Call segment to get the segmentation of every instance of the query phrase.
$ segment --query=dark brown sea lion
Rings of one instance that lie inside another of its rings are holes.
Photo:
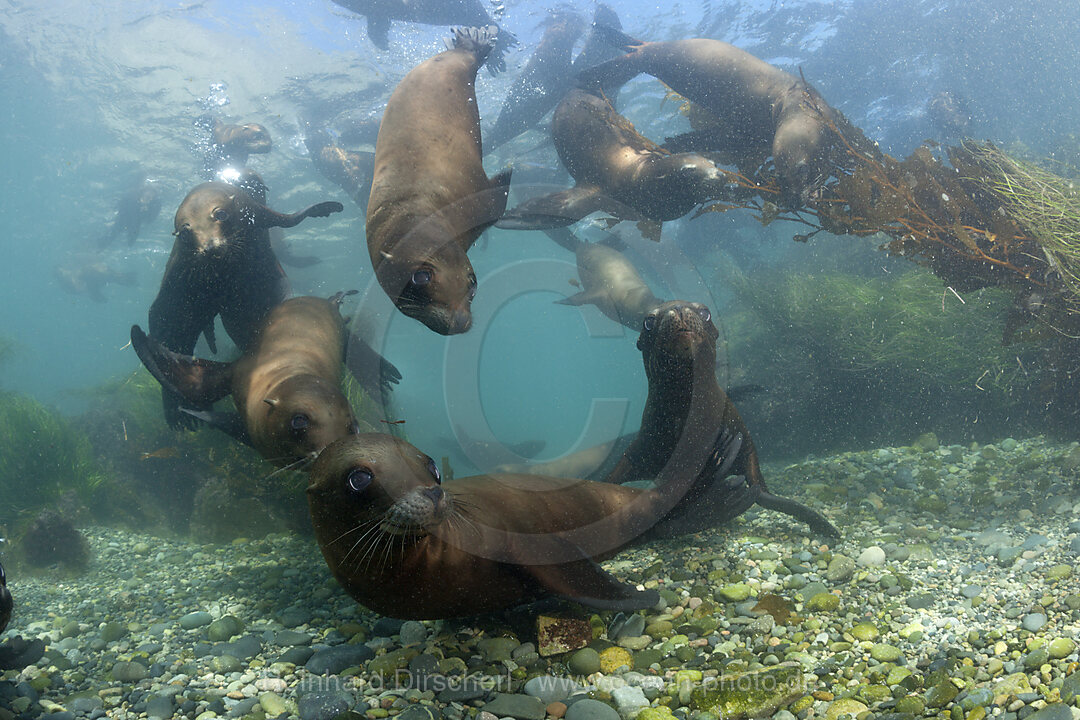
[[[713,161],[697,153],[670,153],[638,133],[631,123],[617,112],[602,94],[576,87],[567,93],[555,111],[552,123],[552,137],[560,159],[577,184],[572,189],[527,200],[504,214],[497,227],[512,229],[546,229],[569,225],[594,212],[602,211],[622,220],[668,221],[680,218],[700,203],[723,196],[729,191],[729,182]]]
[[[483,169],[479,117],[474,86],[476,73],[494,43],[494,29],[456,28],[452,48],[425,61],[406,74],[389,99],[376,142],[374,180],[368,206],[366,230],[369,253],[380,285],[402,312],[443,335],[466,332],[471,325],[470,305],[476,290],[476,277],[466,253],[481,233],[503,214],[510,178],[508,169],[489,179]]]
[[[726,434],[705,444],[680,468],[670,468],[656,491],[578,480],[516,475],[479,476],[442,483],[435,461],[406,442],[387,435],[363,434],[344,439],[325,448],[312,467],[308,492],[312,521],[323,555],[336,579],[359,602],[377,612],[399,618],[436,619],[493,612],[530,600],[543,593],[554,593],[597,608],[638,609],[655,605],[659,595],[621,583],[593,562],[614,553],[678,510],[682,504],[699,501],[695,491],[724,481],[729,457],[737,449],[738,439]]]
[[[3,566],[0,564],[0,633],[5,630],[10,620],[14,604],[12,596],[7,587],[6,580],[6,575]]]
[[[701,428],[725,428],[731,433],[742,437],[742,444],[730,471],[745,478],[749,490],[742,502],[729,505],[730,518],[740,514],[755,502],[763,507],[780,511],[804,521],[816,532],[839,537],[839,532],[823,515],[793,500],[772,495],[767,489],[752,439],[736,408],[717,382],[715,375],[717,329],[707,308],[703,304],[670,300],[646,315],[637,345],[642,352],[649,388],[639,433],[606,481],[618,483],[655,477],[673,458],[683,433]]]
[[[546,28],[529,61],[509,90],[494,124],[485,134],[488,153],[534,126],[555,106],[573,83],[571,55],[575,43],[585,29],[585,21],[576,13],[563,8],[550,13],[546,20]]]
[[[121,236],[125,237],[128,245],[134,244],[143,225],[156,219],[160,212],[161,206],[160,193],[156,185],[147,181],[145,175],[140,175],[137,181],[123,193],[117,202],[114,217],[108,232],[99,238],[97,243],[98,247],[105,247]]]
[[[632,330],[640,331],[645,315],[664,302],[655,296],[627,257],[619,250],[600,243],[582,242],[564,227],[545,231],[552,239],[575,254],[582,291],[557,302],[561,304],[576,305],[593,304],[606,316]]]
[[[266,459],[282,467],[314,456],[334,440],[359,431],[350,405],[340,388],[347,331],[338,309],[345,293],[339,293],[328,300],[311,297],[297,297],[285,301],[270,311],[251,348],[235,363],[223,363],[175,354],[145,335],[137,325],[132,327],[132,344],[144,365],[162,385],[199,409],[194,414],[252,446]],[[226,395],[231,395],[239,415],[224,417],[204,410]]]
[[[323,217],[342,210],[343,206],[336,202],[323,202],[291,215],[279,213],[258,202],[247,191],[226,183],[210,182],[199,185],[190,192],[178,208],[174,221],[176,239],[166,267],[159,292],[150,309],[149,328],[151,336],[176,353],[191,355],[200,334],[213,326],[215,316],[220,313],[225,330],[242,351],[248,349],[267,313],[289,295],[288,281],[271,248],[268,229],[272,227],[292,227],[309,217]],[[177,410],[177,399],[164,390],[163,399],[166,419],[172,427],[190,427],[191,423]]]
[[[719,122],[697,135],[674,140],[668,147],[673,150],[699,149],[725,153],[725,162],[734,162],[751,171],[769,156],[773,157],[781,188],[790,203],[794,203],[820,179],[828,174],[824,164],[832,144],[825,119],[809,107],[809,98],[826,113],[834,113],[814,89],[800,79],[730,44],[710,39],[690,39],[667,42],[647,42],[635,39],[613,29],[597,28],[605,32],[613,44],[626,50],[628,54],[585,70],[581,75],[581,81],[598,83],[605,88],[617,88],[639,73],[647,73],[659,79],[671,89],[707,111]]]
[[[389,48],[388,33],[392,21],[399,21],[435,25],[455,25],[483,27],[496,25],[481,0],[333,0],[338,5],[366,17],[368,37],[379,48],[385,50]],[[502,71],[506,68],[503,56],[507,49],[517,44],[516,38],[506,30],[500,29],[497,43],[494,47],[489,67],[492,72]]]
[[[332,139],[326,129],[319,129],[308,126],[305,133],[304,141],[316,169],[325,177],[340,186],[365,214],[371,192],[375,160],[375,153],[366,151],[352,151],[339,147]]]

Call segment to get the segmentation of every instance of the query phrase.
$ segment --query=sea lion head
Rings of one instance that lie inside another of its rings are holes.
[[[419,321],[437,333],[448,336],[469,331],[472,323],[471,304],[477,289],[476,275],[466,253],[454,238],[442,235],[438,223],[422,222],[393,246],[373,252],[372,260],[380,285],[402,313]],[[443,236],[433,238],[433,234]]]
[[[643,353],[647,374],[651,375],[653,370],[673,364],[686,364],[709,358],[715,359],[715,344],[719,336],[718,330],[712,321],[709,309],[703,304],[677,300],[663,303],[645,315],[637,346]]]
[[[440,471],[432,459],[407,442],[385,434],[359,434],[338,440],[324,449],[312,466],[307,490],[316,532],[325,552],[341,557],[357,542],[364,542],[366,547],[356,551],[361,554],[392,538],[405,537],[417,538],[426,535],[453,513],[452,497],[442,489]],[[337,544],[343,547],[327,547],[327,539]],[[379,532],[366,532],[378,526]]]
[[[282,224],[279,215],[254,199],[246,190],[230,184],[221,182],[207,182],[199,185],[189,192],[177,210],[174,220],[174,234],[180,241],[188,243],[195,255],[210,254],[220,255],[237,248],[252,237],[258,231]]]
[[[269,153],[272,148],[272,139],[267,129],[259,123],[251,123],[240,125],[228,125],[218,122],[213,127],[213,141],[218,144],[231,150],[239,150],[252,154],[262,154]]]
[[[264,419],[266,431],[275,457],[303,459],[314,459],[320,451],[338,439],[358,433],[358,424],[346,399],[336,387],[315,375],[296,375],[282,382],[276,387],[272,396],[263,398],[266,407]]]

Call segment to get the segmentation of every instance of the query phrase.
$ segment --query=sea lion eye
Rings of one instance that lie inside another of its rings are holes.
[[[300,432],[309,428],[310,420],[306,414],[300,413],[292,416],[290,420],[290,426],[292,430]]]
[[[213,219],[218,222],[226,222],[229,218],[229,212],[223,209],[219,208],[213,211],[212,216]]]
[[[367,489],[373,480],[372,473],[364,469],[357,468],[352,470],[347,477],[347,485],[349,490],[356,493],[362,493]]]
[[[711,313],[707,307],[702,307],[697,311],[703,321],[707,322],[711,320]]]
[[[411,279],[412,285],[423,286],[429,284],[431,281],[433,276],[431,271],[426,269],[421,269],[414,272]]]
[[[433,460],[429,458],[427,464],[427,468],[429,472],[434,478],[437,482],[441,482],[441,475],[439,470]]]
[[[656,316],[650,315],[645,317],[643,324],[644,330],[648,331],[652,330],[655,326],[656,320]]]

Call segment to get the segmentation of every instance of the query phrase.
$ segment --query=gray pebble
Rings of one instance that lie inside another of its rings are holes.
[[[979,596],[983,591],[983,587],[979,585],[970,584],[962,586],[961,593],[964,597],[969,599]]]
[[[416,621],[406,621],[401,627],[399,631],[401,646],[417,645],[426,641],[428,632],[426,627],[423,623]]]
[[[504,693],[496,693],[495,698],[484,705],[483,709],[499,718],[510,717],[520,720],[542,720],[546,717],[545,704],[539,699],[533,696]]]
[[[298,700],[298,713],[302,720],[330,720],[339,714],[348,710],[354,702],[350,694],[340,691],[334,692],[311,692],[304,695]]]
[[[1023,628],[1031,632],[1035,632],[1042,628],[1047,623],[1047,618],[1045,614],[1041,613],[1029,613],[1023,617],[1021,623]]]
[[[575,681],[570,678],[551,676],[537,676],[526,682],[523,689],[526,694],[538,698],[546,706],[552,702],[564,700],[581,687]]]
[[[620,716],[616,710],[610,706],[602,702],[592,699],[582,699],[570,705],[565,715],[565,720],[620,720]]]
[[[209,612],[202,611],[196,611],[187,614],[180,618],[179,623],[180,627],[186,630],[196,629],[210,624],[213,619]]]
[[[323,649],[317,650],[305,664],[308,671],[316,675],[329,674],[336,674],[347,668],[361,665],[374,657],[374,653],[367,645],[351,644],[346,644]]]
[[[147,677],[147,669],[143,664],[136,661],[120,661],[115,664],[112,671],[113,678],[118,682],[125,683],[132,682],[137,682]]]
[[[171,718],[174,712],[174,706],[172,698],[168,696],[158,695],[154,695],[146,702],[146,713],[149,718],[157,718],[163,720]]]

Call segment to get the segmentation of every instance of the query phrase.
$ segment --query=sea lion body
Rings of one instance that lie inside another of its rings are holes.
[[[767,489],[755,447],[745,423],[715,377],[716,342],[719,335],[708,308],[698,303],[671,301],[662,304],[647,314],[637,344],[642,353],[649,388],[639,432],[606,481],[619,483],[656,477],[676,456],[676,449],[684,433],[705,428],[721,429],[743,438],[730,472],[745,478],[748,492],[726,508],[726,518],[733,518],[755,503],[790,514],[806,522],[816,531],[835,536],[840,535],[824,516],[791,500],[772,495]]]
[[[388,33],[392,21],[401,21],[421,24],[484,27],[495,24],[481,0],[332,0],[338,5],[366,17],[368,37],[379,48],[385,50],[389,48]],[[500,30],[500,37],[492,61],[493,71],[501,71],[506,67],[501,55],[517,42],[513,35],[504,30]]]
[[[482,232],[501,216],[505,206],[510,174],[507,170],[489,179],[483,170],[479,119],[474,86],[476,73],[495,39],[484,31],[458,29],[454,48],[428,59],[409,72],[393,92],[387,104],[376,143],[374,176],[367,213],[366,231],[369,253],[380,285],[403,313],[419,320],[433,330],[444,335],[466,332],[471,325],[470,304],[476,290],[476,277],[466,253]]]
[[[569,225],[595,211],[603,211],[623,220],[667,221],[680,218],[698,204],[723,195],[728,183],[713,161],[697,153],[670,153],[638,133],[631,123],[616,112],[608,100],[600,94],[583,88],[569,90],[556,109],[552,123],[552,137],[560,159],[577,184],[572,189],[528,200],[506,213],[497,226],[512,229],[544,229]]]
[[[194,414],[249,442],[264,458],[282,466],[313,456],[333,441],[357,431],[357,424],[348,401],[340,390],[346,333],[338,308],[344,294],[340,294],[329,300],[311,297],[296,297],[285,301],[269,312],[250,349],[236,363],[220,363],[181,356],[146,337],[137,326],[132,328],[132,344],[146,367],[166,387],[198,408],[207,408],[214,402],[231,393],[242,425],[234,425],[212,413],[197,410]]]
[[[148,182],[145,177],[140,177],[139,181],[122,194],[117,203],[114,218],[107,233],[98,240],[98,247],[105,247],[118,237],[124,236],[129,246],[134,244],[144,224],[151,222],[160,214],[161,206],[160,192],[156,186]]]
[[[83,295],[98,303],[107,302],[103,291],[106,285],[114,284],[133,287],[136,283],[136,273],[130,270],[118,270],[99,260],[88,260],[84,258],[75,258],[61,265],[54,266],[54,275],[58,282],[68,292],[77,295]]]
[[[7,587],[6,580],[6,575],[3,566],[0,564],[0,633],[5,630],[10,620],[14,605],[12,596]]]
[[[272,139],[267,129],[259,123],[227,124],[215,117],[211,129],[211,139],[215,147],[212,149],[217,153],[218,166],[233,164],[240,167],[245,166],[250,154],[266,154],[272,150]]]
[[[442,483],[434,461],[406,442],[387,435],[366,434],[347,438],[327,447],[312,466],[308,495],[315,535],[333,575],[356,600],[379,613],[405,619],[437,619],[497,611],[550,591],[598,608],[638,609],[656,604],[657,594],[625,585],[599,568],[593,560],[615,553],[666,516],[678,501],[666,488],[683,490],[700,475],[709,478],[725,475],[724,448],[693,470],[690,464],[668,477],[671,483],[655,491],[571,479],[518,475],[479,476]]]
[[[513,139],[535,125],[554,107],[573,81],[571,54],[575,43],[587,26],[582,18],[572,11],[558,10],[549,15],[546,29],[528,62],[508,92],[495,123],[486,134],[488,152]]]
[[[578,293],[557,302],[570,305],[593,304],[606,316],[632,330],[640,331],[645,315],[662,303],[652,292],[628,258],[618,250],[603,244],[579,241],[568,229],[559,228],[544,231],[563,247],[575,252],[579,278],[583,289]]]
[[[715,127],[700,133],[700,145],[668,146],[674,151],[693,147],[726,154],[725,162],[762,161],[771,153],[784,194],[791,198],[805,191],[819,173],[829,146],[827,120],[808,107],[806,102],[809,97],[827,114],[833,111],[811,87],[800,79],[732,45],[716,40],[699,38],[665,42],[644,42],[609,29],[608,36],[617,44],[630,52],[626,55],[601,64],[583,72],[583,82],[597,82],[605,88],[618,87],[639,73],[651,74],[676,92],[706,110],[720,122]]]
[[[293,227],[307,217],[323,217],[343,209],[339,202],[319,203],[291,216],[278,213],[259,202],[246,190],[226,183],[208,182],[195,187],[179,206],[174,221],[176,239],[169,257],[158,294],[149,311],[149,334],[173,352],[191,355],[200,334],[212,330],[215,317],[219,314],[230,337],[242,351],[250,347],[267,313],[290,295],[288,281],[272,250],[268,229],[272,227]],[[191,426],[178,412],[175,400],[166,393],[163,397],[166,419],[172,427]]]
[[[305,144],[316,168],[323,176],[340,186],[366,214],[367,207],[372,185],[374,162],[374,153],[365,151],[353,151],[342,148],[335,144],[326,130],[309,128],[304,137]]]

